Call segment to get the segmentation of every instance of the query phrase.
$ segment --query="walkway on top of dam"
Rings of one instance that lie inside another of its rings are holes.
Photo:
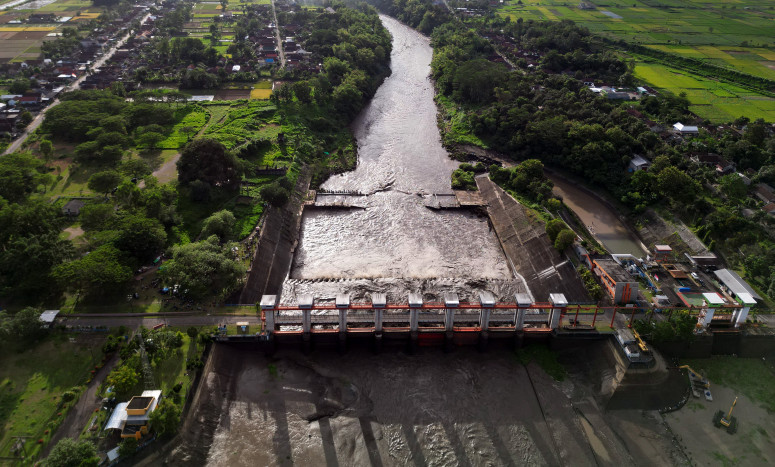
[[[366,194],[355,191],[345,191],[309,190],[305,200],[305,206],[336,208],[367,208]],[[417,194],[424,198],[424,205],[431,209],[449,209],[482,207],[487,205],[480,193],[462,190],[454,190],[453,193],[447,193]]]

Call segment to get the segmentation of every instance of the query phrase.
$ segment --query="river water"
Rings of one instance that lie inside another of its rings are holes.
[[[637,257],[645,257],[646,253],[643,248],[642,244],[617,216],[616,212],[594,196],[566,180],[555,176],[548,175],[554,184],[554,194],[562,197],[565,204],[574,212],[587,228],[603,245],[611,254],[631,254]]]
[[[339,291],[350,292],[355,300],[373,291],[386,292],[392,300],[404,299],[407,291],[418,290],[431,293],[456,290],[467,296],[472,289],[488,288],[503,298],[523,289],[521,283],[514,282],[506,260],[486,217],[464,210],[433,211],[424,206],[425,199],[432,194],[450,193],[450,175],[457,165],[443,148],[436,121],[437,109],[433,101],[434,89],[429,77],[432,51],[427,38],[393,19],[383,16],[382,21],[394,38],[391,59],[392,73],[379,88],[371,102],[353,124],[353,130],[358,142],[359,161],[356,170],[330,178],[321,188],[336,191],[346,190],[369,194],[357,202],[366,209],[337,210],[308,208],[303,219],[301,237],[290,275],[282,291],[283,302],[292,301],[298,293],[314,293],[318,298],[333,297]]]

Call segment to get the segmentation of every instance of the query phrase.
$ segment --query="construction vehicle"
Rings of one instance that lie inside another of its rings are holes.
[[[726,415],[721,410],[717,411],[713,418],[714,425],[718,428],[725,427],[727,432],[730,434],[734,434],[737,430],[738,424],[737,418],[731,415],[734,408],[738,399],[737,396]]]
[[[694,370],[688,365],[683,365],[678,367],[681,369],[687,369],[689,378],[691,385],[691,390],[694,397],[698,398],[702,395],[709,401],[713,400],[708,379],[703,376],[698,372]]]
[[[649,352],[649,350],[646,344],[641,337],[638,332],[634,329],[632,329],[632,331],[633,335],[636,340],[641,351],[645,353],[645,352]]]

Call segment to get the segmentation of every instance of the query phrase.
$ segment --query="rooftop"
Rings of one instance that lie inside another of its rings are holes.
[[[720,269],[714,272],[714,273],[721,283],[731,291],[735,295],[739,297],[743,294],[749,294],[754,300],[762,300],[761,296],[756,293],[751,286],[738,275],[735,271],[727,269]]]
[[[632,282],[634,281],[622,266],[612,258],[597,258],[593,261],[610,276],[615,282]]]

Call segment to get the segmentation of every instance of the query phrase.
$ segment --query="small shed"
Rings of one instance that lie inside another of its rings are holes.
[[[634,155],[633,159],[630,162],[628,169],[631,172],[636,172],[640,170],[648,170],[650,163],[648,160],[639,155]]]
[[[54,324],[54,322],[60,311],[61,310],[45,310],[40,316],[40,320],[45,326],[50,327]]]
[[[699,128],[696,126],[683,125],[681,122],[678,122],[673,125],[673,129],[677,132],[682,135],[697,135],[699,132]]]
[[[70,216],[78,216],[80,213],[80,209],[86,204],[84,200],[76,199],[72,199],[66,203],[62,208],[63,214]]]
[[[237,332],[244,335],[249,333],[249,322],[244,321],[242,322],[237,322],[236,324],[237,328]]]

